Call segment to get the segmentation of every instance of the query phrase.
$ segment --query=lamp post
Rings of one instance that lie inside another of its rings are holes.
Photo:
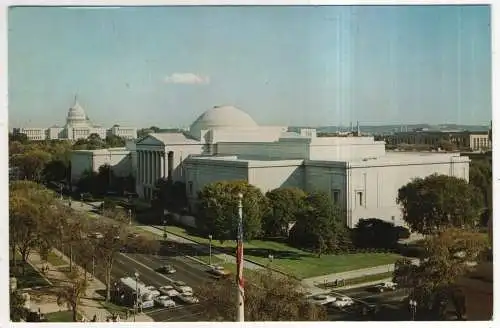
[[[130,226],[132,223],[132,213],[131,209],[128,209],[129,224]]]
[[[166,224],[167,223],[166,219],[163,219],[163,235],[164,241],[166,241],[168,236],[167,237]]]
[[[213,264],[212,263],[211,261],[212,253],[212,236],[210,233],[208,237],[209,237],[209,265]]]
[[[274,257],[271,253],[268,255],[269,263],[269,269],[271,269],[272,262],[274,258]]]
[[[411,317],[412,315],[412,321],[416,320],[415,319],[416,314],[417,302],[416,300],[410,299],[409,303],[410,307]]]
[[[138,282],[139,274],[140,273],[136,272],[134,274],[136,282],[136,296],[134,310],[134,323],[136,320],[136,315],[138,308],[139,295],[138,292]]]

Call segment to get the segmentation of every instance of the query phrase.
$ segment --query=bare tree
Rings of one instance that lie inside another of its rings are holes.
[[[125,239],[123,226],[115,225],[104,225],[100,228],[103,237],[98,239],[96,250],[96,254],[99,258],[104,268],[106,291],[106,301],[110,301],[111,297],[111,274],[114,262],[114,260],[119,252],[123,244],[123,240]]]
[[[69,275],[70,280],[68,285],[62,287],[61,289],[57,294],[57,302],[58,306],[65,305],[72,311],[73,320],[75,323],[78,319],[78,310],[80,305],[81,299],[84,295],[86,291],[87,287],[87,282],[82,276],[81,272],[78,270],[71,271]]]

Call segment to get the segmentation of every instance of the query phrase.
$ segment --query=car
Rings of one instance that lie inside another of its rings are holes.
[[[189,304],[194,304],[199,303],[199,300],[191,294],[187,293],[182,293],[178,295],[177,298],[178,299],[184,303]]]
[[[230,272],[226,270],[223,266],[217,265],[213,266],[210,266],[208,270],[208,272],[209,272],[217,276],[226,276],[230,275]]]
[[[175,281],[173,284],[174,288],[180,293],[193,293],[193,291],[191,287],[187,286],[187,285],[185,282],[181,281]]]
[[[104,235],[102,233],[98,232],[94,232],[92,233],[91,233],[87,236],[90,238],[100,239],[104,237]]]
[[[171,265],[164,265],[160,267],[155,271],[162,273],[172,274],[176,272],[176,269]]]
[[[137,238],[139,235],[139,233],[130,233],[129,235],[128,233],[128,238],[133,239],[133,238]]]
[[[170,297],[174,297],[178,295],[179,295],[179,293],[174,287],[170,285],[166,285],[159,288],[160,293],[162,293],[162,294]]]
[[[161,295],[160,291],[157,291],[159,290],[155,288],[157,287],[151,286],[146,286],[147,291],[154,297],[157,297]]]
[[[159,296],[154,299],[155,303],[163,307],[167,308],[171,308],[176,306],[176,304],[169,296],[163,295],[161,296]]]
[[[350,297],[344,296],[339,298],[338,298],[333,302],[330,304],[334,307],[338,308],[342,308],[353,305],[354,303],[354,302]]]
[[[316,295],[309,298],[311,302],[320,305],[327,305],[336,301],[336,298],[332,296],[328,295]]]
[[[380,284],[374,286],[375,290],[376,290],[379,292],[383,292],[387,290],[393,290],[393,291],[397,289],[397,284],[393,282],[384,282]]]

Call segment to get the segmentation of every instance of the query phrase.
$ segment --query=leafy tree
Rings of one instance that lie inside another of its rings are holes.
[[[18,142],[24,144],[28,143],[29,141],[26,134],[22,133],[9,133],[9,142]]]
[[[15,155],[12,159],[12,164],[17,167],[21,170],[23,176],[30,180],[41,181],[42,173],[44,169],[46,164],[51,160],[51,155],[43,150],[38,150],[34,149],[36,150],[31,150],[25,153]]]
[[[341,250],[346,246],[347,236],[347,231],[341,217],[339,210],[326,193],[322,192],[315,192],[306,197],[304,208],[297,217],[297,220],[294,226],[290,231],[289,242],[293,245],[314,250],[320,256],[324,253],[328,253]]]
[[[266,197],[269,202],[269,212],[263,217],[263,228],[266,236],[279,237],[287,237],[290,224],[294,223],[299,212],[302,210],[306,196],[307,196],[305,192],[298,188],[278,188],[266,193]]]
[[[199,210],[198,225],[208,233],[212,234],[214,238],[222,241],[236,239],[238,224],[238,207],[239,201],[238,194],[242,192],[243,198],[243,228],[244,238],[248,240],[261,236],[261,221],[264,214],[267,210],[267,203],[265,198],[259,189],[249,184],[245,181],[221,181],[206,185],[199,193]]]
[[[482,234],[455,228],[451,228],[440,232],[435,235],[426,237],[424,244],[424,252],[420,255],[419,264],[414,263],[407,259],[397,260],[393,279],[402,287],[410,290],[412,298],[416,299],[423,309],[430,309],[429,315],[435,319],[443,316],[444,306],[448,301],[455,301],[461,308],[460,296],[455,284],[458,278],[473,270],[473,263],[477,261],[479,254],[488,247],[488,242]],[[466,310],[461,309],[460,315]]]
[[[114,135],[109,135],[105,138],[105,142],[106,146],[110,148],[125,147],[126,143],[125,139],[121,137]]]
[[[25,320],[27,316],[27,312],[28,312],[24,305],[25,305],[25,299],[18,290],[10,293],[10,320],[13,322],[20,322],[21,320]]]
[[[45,178],[45,180],[50,181],[59,181],[66,180],[68,176],[68,167],[66,163],[65,164],[63,160],[53,160],[49,162],[48,162],[44,168],[44,170],[43,174]]]
[[[475,188],[464,180],[455,177],[434,174],[423,179],[417,178],[400,188],[398,192],[397,203],[402,207],[403,219],[407,223],[411,230],[424,234],[430,234],[445,228],[450,227],[475,226],[478,222],[481,211],[483,202],[480,195]]]
[[[157,194],[153,205],[161,210],[166,209],[173,212],[183,211],[182,210],[187,207],[188,203],[186,192],[186,186],[184,182],[178,181],[174,182],[170,180],[166,179],[161,179],[156,183],[157,190]]]
[[[86,279],[83,278],[81,272],[76,270],[69,274],[70,281],[68,286],[63,286],[61,290],[57,294],[57,302],[58,306],[65,305],[72,311],[72,317],[74,322],[78,322],[78,310],[80,305],[81,299],[85,294],[88,285]]]
[[[300,291],[298,282],[289,278],[273,276],[269,273],[265,274],[257,273],[252,274],[248,273],[245,283],[245,321],[315,321],[326,320],[326,312],[324,308],[306,301],[304,292]],[[200,294],[207,298],[206,305],[203,309],[210,321],[234,321],[236,316],[236,309],[234,302],[237,292],[234,287],[234,282],[230,279],[226,280],[204,285],[200,291]]]
[[[353,231],[353,242],[357,248],[369,248],[388,249],[392,249],[396,246],[399,239],[399,230],[392,224],[393,223],[374,218],[360,220]]]
[[[492,190],[493,192],[492,183],[492,163],[487,160],[472,160],[469,170],[469,183],[476,187],[482,193],[484,202],[484,212],[482,213],[481,220],[483,225],[486,225],[492,214]]]

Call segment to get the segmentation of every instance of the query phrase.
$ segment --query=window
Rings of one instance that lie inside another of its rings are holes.
[[[190,181],[188,183],[189,194],[192,195],[193,195],[193,183],[194,182]]]
[[[364,205],[363,192],[359,191],[359,193],[358,191],[356,195],[357,197],[357,203],[359,206],[363,206]]]
[[[332,192],[333,200],[335,204],[338,204],[340,200],[340,191],[338,190],[333,190]]]

